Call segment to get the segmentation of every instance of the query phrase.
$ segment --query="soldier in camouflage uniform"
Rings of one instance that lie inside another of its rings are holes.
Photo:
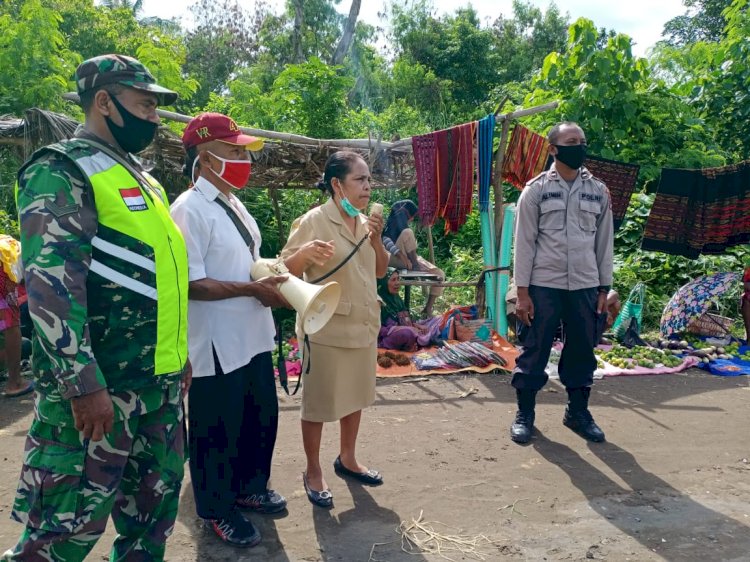
[[[103,533],[110,513],[118,534],[111,551],[110,560],[146,561],[161,560],[176,517],[184,463],[183,395],[190,383],[190,367],[187,357],[187,257],[183,238],[170,218],[165,192],[129,153],[139,152],[152,141],[158,124],[155,106],[174,103],[177,94],[156,85],[153,77],[138,60],[119,55],[104,55],[83,62],[76,71],[77,87],[87,119],[73,139],[40,149],[19,171],[18,191],[22,252],[31,316],[34,322],[33,367],[37,390],[35,414],[26,442],[24,459],[12,517],[26,526],[16,546],[0,557],[4,560],[71,562],[83,560]]]

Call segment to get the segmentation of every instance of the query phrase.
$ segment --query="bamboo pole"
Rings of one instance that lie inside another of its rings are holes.
[[[560,102],[558,101],[554,101],[548,103],[495,116],[498,123],[508,121],[554,109],[558,107]],[[390,143],[388,147],[392,150],[395,149],[400,148],[405,145],[411,145],[412,139],[409,137]]]
[[[554,101],[545,104],[515,111],[505,114],[497,116],[496,119],[499,121],[511,120],[544,112],[557,108],[561,102],[557,101]]]
[[[241,131],[247,134],[275,140],[305,145],[320,146],[333,146],[347,148],[372,149],[376,147],[371,139],[317,139],[299,135],[240,126]],[[551,102],[546,104],[512,112],[497,116],[498,121],[506,121],[556,108],[559,102]],[[380,148],[392,150],[407,151],[411,149],[411,137],[392,142],[379,141]],[[166,119],[184,123],[187,123],[194,117],[162,109],[157,109],[157,114]],[[79,97],[77,93],[71,92],[62,95],[65,100],[79,103]]]
[[[380,142],[375,142],[371,139],[317,139],[300,135],[239,126],[242,133],[269,139],[298,144],[323,147],[332,146],[344,148],[373,149],[377,146],[384,149],[407,151],[411,149],[410,139],[407,145],[392,146],[398,143]],[[156,113],[162,118],[183,123],[187,123],[194,117],[162,109],[157,109]],[[66,93],[62,97],[68,101],[79,102],[79,96],[74,93]]]

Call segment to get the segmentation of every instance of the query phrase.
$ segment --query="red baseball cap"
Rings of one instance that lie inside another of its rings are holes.
[[[182,136],[183,145],[186,149],[212,141],[219,141],[231,144],[244,146],[251,151],[256,151],[262,149],[264,141],[255,137],[242,133],[235,121],[226,115],[215,113],[204,113],[190,120]]]

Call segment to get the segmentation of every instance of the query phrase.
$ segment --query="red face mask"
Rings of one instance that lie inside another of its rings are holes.
[[[230,160],[219,157],[209,151],[207,152],[222,162],[222,166],[221,171],[217,173],[212,169],[210,170],[235,189],[241,189],[245,187],[251,175],[251,160]]]

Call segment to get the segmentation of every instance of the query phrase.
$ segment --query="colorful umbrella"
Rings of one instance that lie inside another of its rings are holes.
[[[723,294],[742,278],[740,273],[725,272],[702,276],[695,279],[686,284],[675,293],[667,304],[661,317],[660,328],[663,335],[668,336],[675,333],[684,332],[692,319],[703,315],[709,308],[716,298]]]

